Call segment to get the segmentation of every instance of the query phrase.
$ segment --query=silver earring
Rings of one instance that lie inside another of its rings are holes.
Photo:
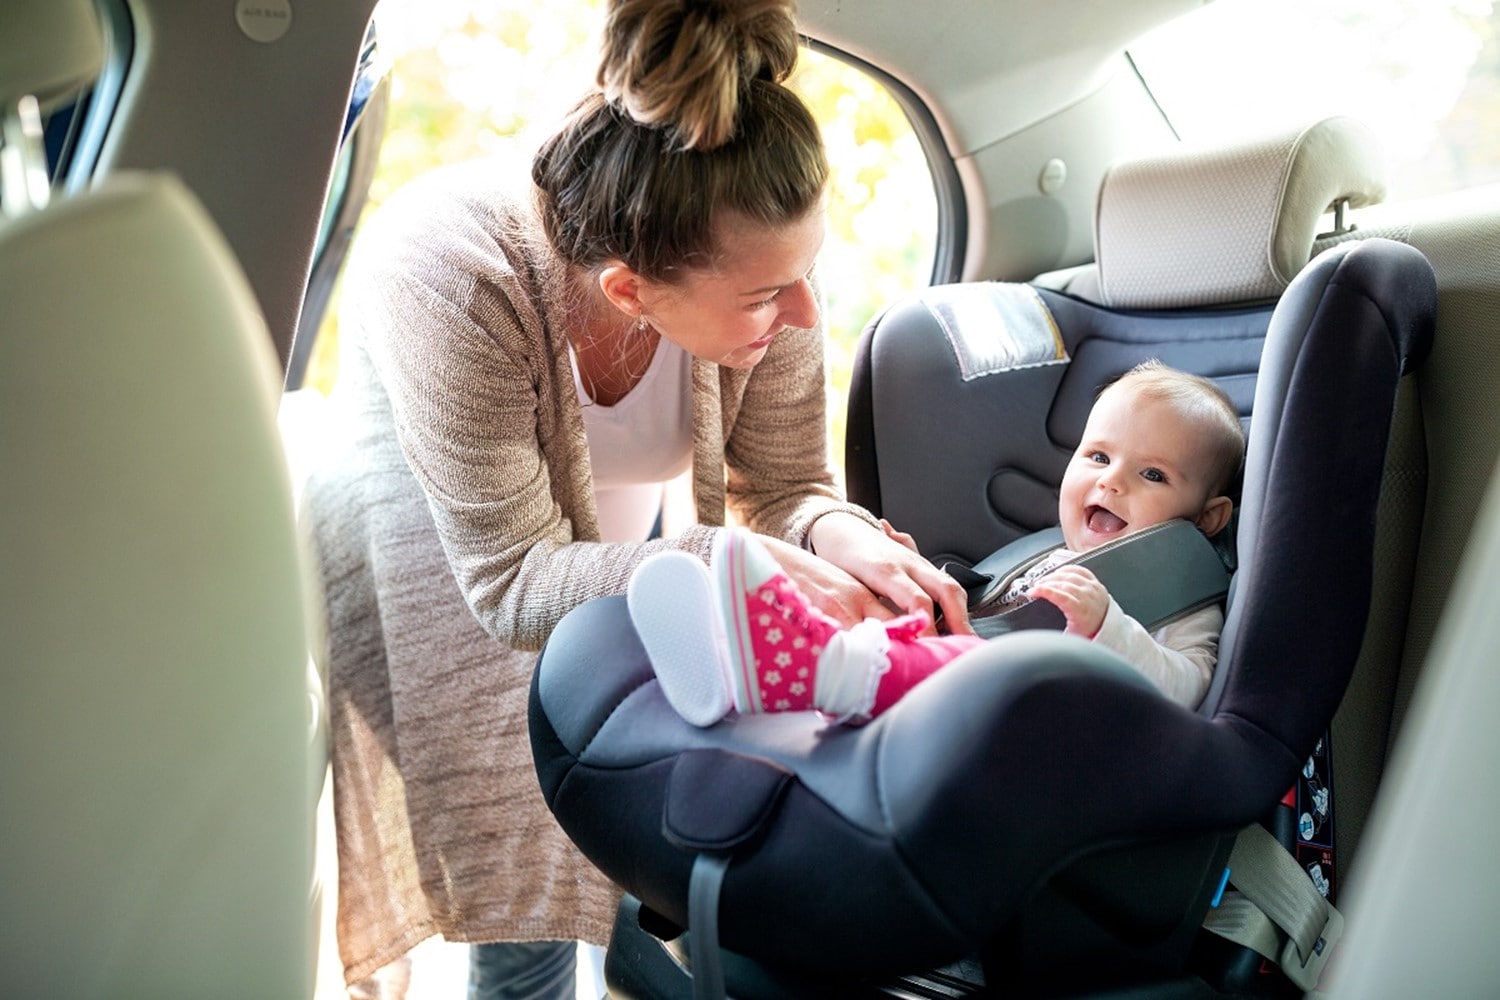
[[[638,315],[636,327],[636,331],[641,334],[644,334],[648,332],[648,322],[646,317],[643,312]]]

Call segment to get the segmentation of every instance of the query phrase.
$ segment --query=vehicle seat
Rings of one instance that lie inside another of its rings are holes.
[[[1500,699],[1500,673],[1494,669],[1494,650],[1500,642],[1500,618],[1495,615],[1495,595],[1500,585],[1500,477],[1492,474],[1487,495],[1474,521],[1474,537],[1460,563],[1447,604],[1377,799],[1358,880],[1351,882],[1347,905],[1348,930],[1320,995],[1332,1000],[1397,1000],[1417,996],[1478,997],[1494,995],[1500,980],[1500,954],[1493,946],[1493,930],[1500,912],[1494,892],[1493,833],[1497,818],[1492,766],[1500,753],[1500,733],[1492,712]],[[1433,857],[1432,844],[1442,843],[1441,856]]]
[[[50,198],[39,143],[11,141],[54,100],[74,99],[98,74],[105,52],[92,0],[48,0],[8,6],[0,39],[0,95],[7,121],[6,215],[0,219],[0,459],[4,480],[0,533],[5,565],[1,616],[7,666],[0,703],[0,799],[5,815],[0,853],[0,961],[7,996],[309,996],[312,989],[312,819],[321,759],[320,704],[309,697],[308,592],[275,418],[280,381],[267,329],[237,261],[203,209],[178,180],[163,174],[119,175],[75,196]]]
[[[1068,635],[1023,632],[961,657],[866,728],[829,728],[813,715],[737,717],[703,731],[680,721],[664,701],[619,597],[590,602],[564,617],[539,661],[532,692],[532,746],[547,803],[583,852],[630,893],[606,967],[623,996],[664,991],[661,980],[620,983],[651,965],[639,926],[689,927],[689,893],[706,858],[728,858],[715,912],[733,996],[837,994],[985,950],[987,975],[1054,991],[1171,975],[1182,970],[1236,831],[1265,814],[1287,789],[1337,706],[1359,647],[1368,608],[1377,503],[1397,386],[1428,352],[1434,279],[1421,253],[1387,240],[1335,247],[1295,275],[1272,275],[1256,303],[1237,307],[1209,274],[1198,289],[1209,309],[1109,308],[1032,287],[978,283],[929,289],[885,311],[866,338],[866,384],[851,399],[851,493],[913,533],[926,555],[975,561],[1015,536],[1055,522],[1056,484],[1099,383],[1149,356],[1220,379],[1244,412],[1255,411],[1238,531],[1239,555],[1215,684],[1198,713],[1165,702],[1118,659]],[[1269,210],[1314,212],[1370,186],[1361,146],[1351,178],[1330,176],[1328,196],[1273,202]],[[1269,226],[1238,242],[1240,262],[1265,261]],[[1156,224],[1199,225],[1170,212],[1173,197]],[[1126,256],[1148,252],[1136,243],[1110,249]]]
[[[1421,679],[1428,654],[1500,452],[1496,401],[1500,396],[1500,357],[1494,350],[1500,306],[1500,184],[1464,192],[1462,198],[1443,197],[1372,205],[1313,239],[1314,253],[1347,240],[1380,237],[1408,243],[1426,255],[1436,274],[1438,299],[1434,350],[1415,378],[1403,382],[1381,503],[1372,612],[1362,656],[1330,731],[1337,813],[1334,832],[1337,853],[1346,880],[1357,881],[1363,831],[1382,780],[1388,750],[1400,737],[1407,706]],[[1104,299],[1097,265],[1044,277],[1047,285],[1096,302]],[[1341,131],[1358,128],[1347,119],[1339,119]]]

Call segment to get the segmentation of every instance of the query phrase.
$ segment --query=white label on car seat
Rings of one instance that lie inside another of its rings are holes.
[[[236,7],[236,20],[242,32],[253,41],[264,43],[275,42],[285,35],[290,28],[292,17],[290,0],[238,0]]]

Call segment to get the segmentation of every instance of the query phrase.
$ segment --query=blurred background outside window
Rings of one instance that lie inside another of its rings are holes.
[[[528,177],[532,152],[594,82],[604,0],[382,0],[374,13],[378,55],[391,66],[391,99],[383,145],[363,219],[404,183],[440,165],[484,157],[518,178]],[[879,308],[930,280],[937,212],[930,175],[922,150],[905,116],[881,85],[865,74],[827,56],[805,49],[793,82],[822,125],[832,168],[828,236],[819,264],[826,301],[831,386],[830,415],[837,456],[841,457],[845,402],[853,347],[863,327]],[[304,385],[326,395],[335,380],[337,355],[337,287],[315,342]]]

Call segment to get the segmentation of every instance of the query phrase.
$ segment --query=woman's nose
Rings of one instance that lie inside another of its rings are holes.
[[[819,315],[818,305],[810,281],[804,277],[797,282],[783,293],[782,300],[784,304],[780,319],[788,326],[796,328],[810,328],[816,325]]]

